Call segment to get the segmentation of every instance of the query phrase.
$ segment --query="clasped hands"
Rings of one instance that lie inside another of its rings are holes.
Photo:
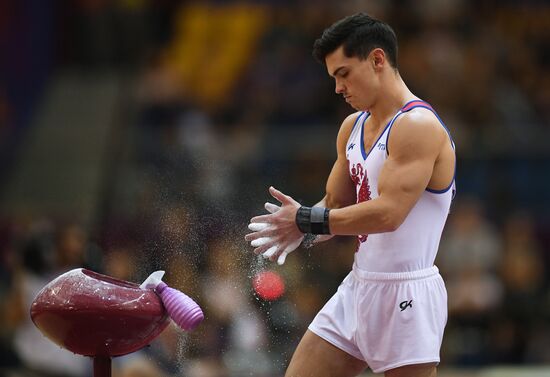
[[[276,205],[269,202],[265,203],[265,208],[269,213],[264,215],[256,216],[251,219],[248,228],[253,232],[245,235],[245,240],[250,242],[251,246],[255,247],[254,253],[258,255],[262,254],[266,258],[275,261],[280,265],[284,263],[288,254],[293,251],[299,246],[305,236],[298,228],[295,222],[296,213],[300,205],[297,201],[274,188],[270,186],[269,191],[272,196],[281,203],[281,206]]]
[[[302,242],[304,238],[304,234],[298,228],[296,224],[296,212],[301,205],[291,197],[282,193],[273,187],[269,187],[269,193],[282,204],[280,206],[267,202],[264,207],[269,213],[251,218],[248,228],[253,232],[245,235],[245,240],[249,242],[254,249],[254,253],[258,255],[262,254],[266,258],[275,261],[280,265],[284,263],[288,254],[295,250]],[[332,235],[323,235],[316,238],[313,243],[324,241],[332,237]]]

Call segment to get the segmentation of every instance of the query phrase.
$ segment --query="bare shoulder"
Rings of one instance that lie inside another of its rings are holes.
[[[342,123],[339,130],[337,138],[337,143],[339,148],[344,147],[347,142],[355,124],[357,120],[363,112],[356,112],[347,116]]]
[[[351,132],[351,131],[357,120],[357,119],[364,113],[359,111],[351,114],[346,117],[342,123],[341,127],[340,128],[340,133],[347,133],[348,137]]]
[[[392,128],[388,142],[388,151],[398,152],[415,151],[419,152],[433,150],[440,150],[442,146],[448,139],[447,132],[434,114],[429,110],[421,108],[416,108],[404,114],[398,118]]]

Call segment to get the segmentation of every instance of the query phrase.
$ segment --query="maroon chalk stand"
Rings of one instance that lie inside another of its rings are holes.
[[[107,276],[85,269],[74,269],[59,276],[44,287],[38,294],[31,306],[30,313],[33,322],[43,334],[56,344],[76,354],[93,357],[94,377],[111,377],[111,358],[128,354],[138,350],[147,345],[165,329],[170,321],[169,315],[159,295],[152,289],[142,289],[139,285]]]

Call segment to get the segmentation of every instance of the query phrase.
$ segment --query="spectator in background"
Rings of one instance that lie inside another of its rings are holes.
[[[204,308],[209,314],[208,336],[203,340],[204,344],[199,345],[203,350],[204,356],[211,356],[221,353],[228,375],[233,376],[240,376],[252,373],[258,376],[268,375],[273,372],[270,359],[266,352],[268,345],[267,328],[260,312],[251,304],[251,291],[246,272],[242,252],[237,246],[230,242],[221,239],[210,242],[206,270],[202,278],[202,297],[204,297]]]
[[[535,316],[540,312],[537,308],[539,300],[543,298],[544,277],[546,272],[540,243],[536,237],[533,220],[528,212],[516,212],[507,217],[503,227],[503,255],[500,261],[499,272],[505,289],[506,297],[507,312],[525,321]]]
[[[31,231],[21,250],[22,260],[20,275],[17,281],[18,287],[20,289],[24,312],[28,313],[31,303],[41,289],[60,273],[76,267],[83,267],[86,242],[85,235],[81,228],[74,224],[61,228],[55,237],[56,230],[53,224],[48,222],[41,225],[38,230]],[[24,315],[15,332],[14,339],[14,347],[25,366],[34,371],[48,373],[55,377],[82,377],[86,375],[91,363],[88,359],[61,348],[45,337],[33,324],[29,315]],[[56,243],[51,242],[55,238]]]
[[[446,278],[449,295],[449,309],[452,314],[465,314],[470,315],[490,312],[500,306],[503,294],[502,286],[498,278],[497,271],[502,252],[502,241],[497,231],[485,217],[480,202],[472,198],[462,198],[452,207],[452,214],[447,228],[442,238],[440,252],[437,260],[442,272]]]
[[[17,250],[14,240],[14,231],[15,225],[7,221],[1,221],[0,224],[0,368],[15,368],[21,366],[21,361],[18,357],[13,346],[13,338],[15,330],[19,325],[26,314],[24,308],[23,296],[21,290],[21,286],[18,282],[19,278]]]
[[[124,361],[123,363],[119,363],[119,360],[115,361],[116,364],[123,364],[121,365],[117,365],[113,372],[113,377],[169,377],[162,372],[154,362],[155,361],[146,358],[136,357],[133,355],[128,358],[130,359]]]
[[[440,250],[437,261],[446,280],[449,297],[448,303],[450,316],[447,328],[448,336],[444,342],[443,349],[448,362],[464,365],[481,365],[489,362],[491,356],[485,351],[491,347],[489,340],[489,327],[495,314],[501,309],[504,294],[503,287],[498,275],[498,269],[502,253],[502,240],[497,230],[486,217],[481,202],[475,198],[461,197],[454,203],[447,227],[442,237]]]
[[[502,308],[493,325],[494,339],[491,349],[494,360],[498,362],[508,362],[512,360],[519,362],[524,360],[539,361],[549,360],[548,347],[541,342],[541,336],[549,334],[544,302],[545,298],[544,283],[545,267],[541,252],[542,248],[536,237],[533,220],[529,212],[519,211],[509,215],[505,220],[503,226],[503,254],[498,266],[498,270],[504,289]]]

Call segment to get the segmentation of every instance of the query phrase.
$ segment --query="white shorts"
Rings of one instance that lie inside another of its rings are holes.
[[[375,374],[406,365],[439,362],[440,358],[439,354],[444,330],[447,320],[447,292],[443,281],[436,266],[412,272],[390,273],[366,272],[355,267],[343,281],[335,294],[320,311],[309,326],[310,330],[325,340],[353,356],[366,362]]]

